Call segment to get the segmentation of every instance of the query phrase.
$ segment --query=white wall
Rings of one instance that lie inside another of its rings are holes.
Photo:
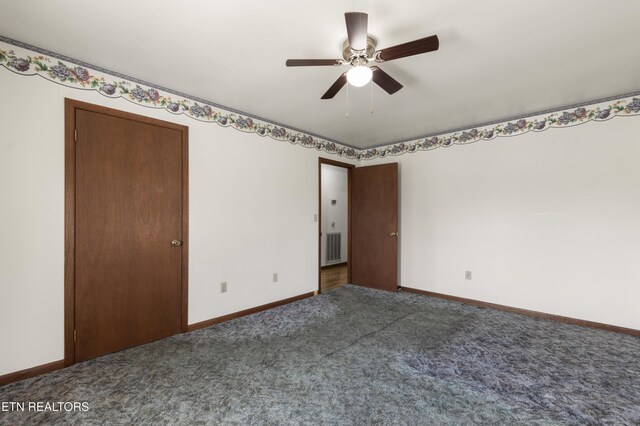
[[[171,114],[165,111],[141,107],[122,99],[108,99],[93,91],[76,90],[46,81],[39,77],[24,77],[0,68],[0,81],[2,129],[0,135],[0,233],[5,243],[0,245],[0,347],[0,375],[63,359],[64,176],[64,98],[68,97],[190,126],[189,149],[190,171],[189,324],[308,292],[317,290],[317,225],[313,215],[318,213],[318,151],[304,148]],[[220,281],[228,281],[228,293],[220,294]],[[272,272],[279,272],[279,283],[272,283]]]
[[[426,290],[560,315],[640,329],[640,173],[640,146],[637,135],[640,131],[640,118],[621,117],[607,121],[489,141],[388,158],[364,163],[364,165],[398,161],[400,170],[401,285]],[[465,280],[465,270],[472,270],[472,280]]]
[[[323,236],[321,242],[321,266],[327,265],[326,256],[326,234],[330,232],[341,232],[341,260],[329,263],[333,264],[347,261],[348,225],[348,169],[327,164],[321,164],[321,228]],[[331,205],[331,200],[336,200],[336,205]]]

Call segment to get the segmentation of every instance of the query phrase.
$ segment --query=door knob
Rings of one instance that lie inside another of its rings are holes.
[[[399,235],[395,232],[392,232],[388,235],[391,237],[392,237]]]
[[[174,246],[181,246],[182,244],[183,243],[179,240],[175,239],[171,241],[171,245]]]

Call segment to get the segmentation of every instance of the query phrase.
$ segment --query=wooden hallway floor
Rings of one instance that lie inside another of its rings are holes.
[[[347,263],[335,266],[327,267],[321,269],[321,287],[321,291],[323,291],[339,287],[347,283]]]

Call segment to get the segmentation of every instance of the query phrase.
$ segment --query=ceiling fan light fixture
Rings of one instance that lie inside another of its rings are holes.
[[[361,87],[365,85],[371,81],[372,77],[372,70],[368,67],[364,65],[360,65],[352,68],[347,72],[347,79],[348,83],[355,87]]]

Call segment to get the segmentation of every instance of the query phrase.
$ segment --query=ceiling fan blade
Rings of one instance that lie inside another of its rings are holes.
[[[343,73],[333,84],[321,98],[322,99],[332,99],[341,89],[347,82],[346,73]]]
[[[337,59],[289,59],[285,62],[287,67],[305,66],[334,66],[341,65],[341,60]]]
[[[359,51],[367,49],[367,36],[368,16],[366,13],[356,12],[345,12],[345,18],[349,43],[351,49]]]
[[[374,66],[370,68],[373,71],[372,80],[389,94],[393,94],[400,90],[404,86],[397,81],[388,74],[378,67]]]
[[[432,51],[438,50],[439,46],[439,39],[436,35],[431,36],[405,43],[384,49],[376,52],[376,59],[379,59],[383,61],[387,61],[401,58],[420,54]]]

